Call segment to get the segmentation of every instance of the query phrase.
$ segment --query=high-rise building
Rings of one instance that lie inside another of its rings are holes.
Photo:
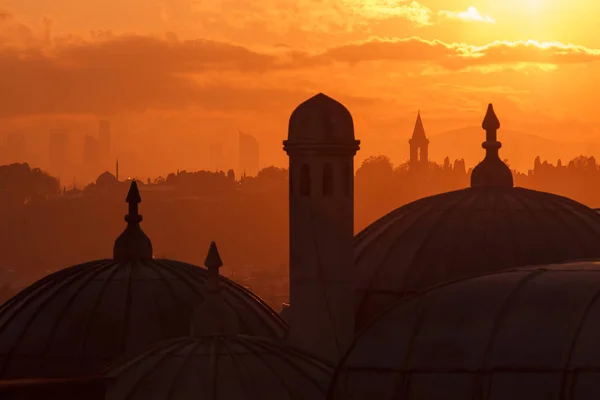
[[[212,170],[217,172],[223,170],[223,144],[219,142],[212,142],[209,149],[210,151],[209,157],[210,167],[211,172]]]
[[[99,120],[99,135],[100,155],[102,162],[106,162],[109,159],[111,147],[111,126],[109,120]]]
[[[257,174],[259,170],[259,144],[255,137],[239,132],[239,163],[240,173],[244,173],[248,175],[253,176]]]
[[[100,142],[92,136],[86,135],[84,139],[83,162],[86,174],[90,175],[92,178],[98,175],[101,171],[101,149]]]
[[[50,130],[49,141],[49,167],[52,174],[57,174],[60,179],[68,170],[69,164],[69,133],[67,129],[61,128],[55,128]]]

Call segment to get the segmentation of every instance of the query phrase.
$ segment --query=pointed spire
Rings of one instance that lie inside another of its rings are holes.
[[[214,240],[210,245],[204,264],[208,271],[208,277],[206,283],[206,287],[205,298],[198,308],[196,309],[192,318],[191,329],[192,336],[234,335],[239,333],[239,320],[237,315],[233,309],[226,303],[221,293],[219,269],[223,264]]]
[[[124,220],[129,223],[123,233],[119,236],[115,242],[113,254],[114,259],[123,262],[144,260],[145,259],[152,259],[152,245],[150,240],[142,230],[139,224],[143,219],[139,213],[138,206],[141,201],[141,197],[137,186],[137,182],[133,180],[130,187],[126,200],[129,206],[129,211]]]
[[[499,157],[499,150],[503,145],[497,141],[497,131],[500,127],[500,123],[496,115],[492,104],[489,104],[486,114],[482,123],[482,127],[486,132],[486,141],[481,145],[486,151],[486,155],[483,161],[474,168],[471,177],[471,187],[513,187],[514,183],[512,173],[508,167]]]
[[[426,136],[423,123],[420,115],[420,111],[419,109],[418,113],[413,132],[412,139],[413,140],[426,140]]]

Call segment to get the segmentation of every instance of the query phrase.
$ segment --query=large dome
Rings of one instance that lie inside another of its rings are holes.
[[[251,400],[255,399],[268,400],[314,400],[325,399],[332,374],[332,367],[297,349],[275,343],[267,339],[238,335],[230,336],[186,337],[159,344],[143,354],[111,370],[108,375],[114,382],[107,392],[107,400]]]
[[[597,343],[600,332],[600,262],[578,262],[568,264],[526,268],[494,273],[446,284],[404,300],[373,321],[359,336],[338,369],[331,391],[331,400],[377,400],[381,399],[420,400],[523,399],[600,399],[600,348]]]
[[[378,220],[355,237],[355,288],[358,292],[356,327],[361,328],[382,310],[398,299],[443,282],[473,275],[528,265],[535,265],[569,261],[600,256],[600,217],[597,212],[568,198],[512,186],[512,177],[508,178],[502,171],[507,168],[498,158],[499,143],[495,141],[495,131],[488,132],[488,141],[484,143],[487,154],[473,187],[425,198],[401,207]],[[500,124],[483,124],[490,129]],[[493,112],[490,106],[486,121]]]
[[[212,243],[206,263],[209,273],[206,286],[207,298],[196,310],[190,322],[190,335],[159,344],[135,358],[119,363],[105,374],[112,382],[107,391],[107,399],[112,400],[283,400],[314,400],[325,399],[332,375],[331,366],[300,350],[268,339],[239,335],[239,317],[224,300],[222,284],[218,279],[221,262],[216,246]]]
[[[141,216],[137,215],[137,203],[130,204],[129,226],[116,242],[114,259],[99,260],[67,268],[45,277],[24,290],[0,307],[0,379],[75,377],[89,375],[97,372],[118,357],[140,351],[157,342],[189,334],[189,322],[194,308],[203,301],[206,291],[207,269],[176,261],[152,259],[150,242],[139,228]],[[251,292],[222,276],[224,299],[238,315],[243,333],[280,339],[286,335],[287,326],[278,314]],[[132,245],[139,253],[123,250],[119,245]],[[135,246],[136,231],[141,245]]]

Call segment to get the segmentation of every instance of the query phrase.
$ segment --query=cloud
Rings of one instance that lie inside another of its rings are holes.
[[[447,69],[457,70],[476,65],[488,65],[530,63],[548,64],[587,63],[600,60],[600,50],[588,48],[584,46],[557,42],[517,41],[496,41],[483,46],[475,46],[464,43],[448,43],[438,40],[427,40],[415,37],[400,39],[389,39],[375,38],[365,41],[331,48],[317,57],[323,60],[342,62],[352,64],[371,61],[384,61],[407,62],[434,64],[440,65]]]
[[[483,15],[473,6],[471,6],[465,11],[459,12],[442,10],[438,12],[438,15],[448,18],[452,19],[456,19],[468,22],[476,22],[495,23],[495,20],[490,17],[491,16]]]
[[[344,8],[354,14],[359,15],[367,19],[386,19],[396,17],[403,17],[419,26],[424,26],[431,25],[432,10],[416,1],[380,0],[373,0],[368,2],[353,0],[346,0],[341,2]]]

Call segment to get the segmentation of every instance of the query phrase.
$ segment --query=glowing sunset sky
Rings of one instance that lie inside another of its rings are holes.
[[[189,159],[188,168],[193,168],[194,151],[164,155],[164,142],[196,135],[233,136],[239,128],[257,136],[262,143],[264,164],[286,162],[281,146],[290,113],[296,104],[321,91],[343,102],[353,113],[364,156],[385,152],[398,163],[408,156],[406,144],[416,113],[420,108],[429,135],[480,123],[487,103],[493,102],[505,129],[526,132],[557,141],[578,141],[599,144],[600,102],[600,36],[595,34],[600,6],[588,0],[449,0],[445,1],[355,0],[1,0],[0,11],[0,128],[13,129],[51,119],[94,122],[105,116],[138,139],[145,134],[153,138],[141,158],[162,157],[161,168],[172,168],[177,157]],[[473,139],[475,152],[483,138],[483,134]]]

